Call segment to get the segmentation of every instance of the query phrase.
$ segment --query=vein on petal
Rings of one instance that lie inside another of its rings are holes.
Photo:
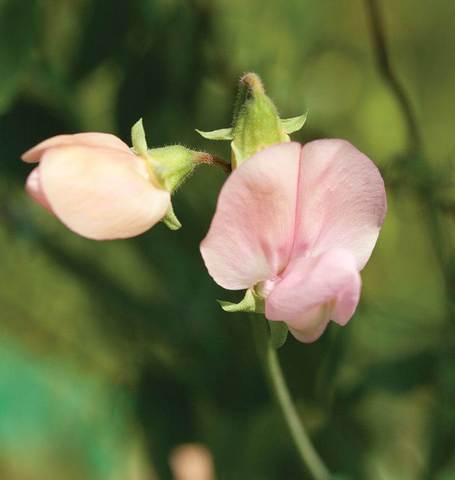
[[[295,247],[297,242],[297,238],[301,221],[302,199],[302,185],[303,163],[303,145],[300,149],[299,161],[297,170],[296,189],[295,201],[294,210],[294,215],[293,230],[291,236],[291,240],[289,249],[288,256],[285,266],[282,270],[278,275],[279,278],[282,278],[288,269],[294,253]]]

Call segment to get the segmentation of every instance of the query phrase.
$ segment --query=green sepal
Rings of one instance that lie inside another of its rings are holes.
[[[281,119],[281,124],[283,131],[287,134],[291,134],[299,130],[303,127],[306,122],[308,114],[308,111],[303,114],[298,116],[286,119]]]
[[[146,156],[148,150],[145,133],[143,125],[143,121],[142,118],[135,123],[131,129],[131,137],[133,148],[134,154]]]
[[[147,153],[147,158],[154,173],[165,189],[172,193],[179,187],[193,170],[198,163],[196,159],[200,156],[200,152],[196,152],[179,145],[149,149]]]
[[[241,312],[258,313],[263,314],[265,311],[265,305],[263,297],[257,295],[252,289],[246,290],[244,298],[238,303],[234,303],[226,301],[217,300],[220,305],[224,311],[229,312]]]
[[[182,225],[176,216],[174,212],[172,204],[171,205],[166,214],[161,221],[166,225],[169,229],[174,231],[179,229],[183,226]]]
[[[233,139],[233,129],[231,128],[223,128],[225,129],[221,129],[210,131],[203,131],[196,129],[197,134],[198,133],[204,138],[211,140],[225,140],[229,141]]]
[[[282,347],[285,343],[287,339],[288,333],[288,327],[286,323],[279,321],[268,321],[270,332],[270,341],[273,348],[278,349]]]

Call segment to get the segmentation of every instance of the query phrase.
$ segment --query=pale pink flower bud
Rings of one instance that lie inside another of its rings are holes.
[[[296,339],[306,342],[314,341],[322,334],[330,320],[344,326],[353,314],[359,301],[361,282],[359,273],[370,257],[386,212],[386,199],[383,181],[378,169],[367,157],[346,141],[335,139],[312,141],[304,146],[297,143],[285,143],[270,147],[254,155],[231,174],[222,189],[210,230],[201,244],[201,252],[210,274],[219,285],[232,290],[252,288],[265,298],[265,315],[268,320],[285,321]]]
[[[173,450],[170,459],[170,464],[174,479],[175,480],[214,480],[214,470],[212,456],[208,449],[202,445],[198,444],[183,444]]]
[[[39,164],[30,174],[26,182],[26,189],[30,196],[60,219],[69,229],[85,237],[99,240],[131,237],[142,233],[161,220],[170,207],[170,193],[160,186],[143,157],[135,155],[125,143],[113,135],[101,133],[83,133],[72,135],[61,135],[47,139],[23,154],[22,159],[26,162]]]

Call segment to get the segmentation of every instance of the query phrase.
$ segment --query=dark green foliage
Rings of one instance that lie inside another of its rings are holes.
[[[318,342],[304,346],[290,337],[278,352],[300,412],[318,449],[337,479],[380,480],[451,479],[455,477],[454,244],[454,166],[453,115],[455,75],[453,19],[455,4],[448,0],[433,2],[319,2],[315,0],[281,2],[206,0],[61,0],[0,0],[0,478],[6,480],[121,480],[153,478],[152,468],[161,480],[170,478],[168,460],[171,450],[183,442],[203,442],[214,456],[218,480],[281,480],[305,478],[284,423],[270,395],[258,361],[247,317],[223,312],[215,299],[239,302],[243,293],[222,291],[208,276],[197,249],[207,230],[225,174],[213,168],[199,167],[174,197],[174,207],[184,228],[172,233],[161,224],[138,239],[101,243],[76,237],[25,196],[22,186],[30,167],[19,162],[21,153],[41,140],[55,134],[82,131],[112,131],[128,142],[130,126],[143,116],[149,148],[178,143],[194,149],[215,148],[218,155],[229,158],[228,142],[206,142],[193,129],[208,131],[229,126],[237,79],[248,70],[258,70],[283,119],[309,110],[306,126],[294,137],[303,142],[319,137],[343,137],[353,142],[380,166],[387,184],[389,212],[376,249],[362,276],[364,287],[361,307],[345,329],[332,325]],[[403,108],[386,75],[380,73],[363,6],[380,3],[391,63],[411,106],[421,141],[411,141]]]

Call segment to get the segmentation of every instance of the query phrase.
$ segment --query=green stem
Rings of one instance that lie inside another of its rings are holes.
[[[328,480],[331,476],[327,468],[314,447],[298,414],[286,383],[276,350],[273,347],[270,340],[270,332],[267,320],[256,315],[251,315],[251,321],[260,357],[268,378],[270,387],[275,397],[295,445],[303,465],[307,469],[314,480]]]

